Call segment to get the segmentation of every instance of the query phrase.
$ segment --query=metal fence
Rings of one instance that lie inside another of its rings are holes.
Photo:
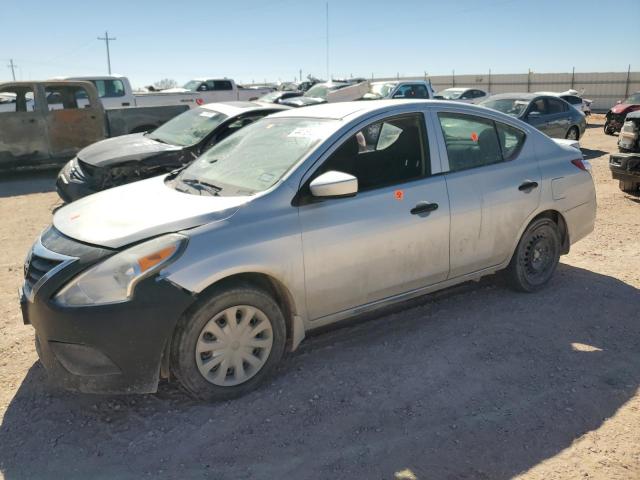
[[[640,90],[640,72],[628,72],[546,73],[498,74],[485,73],[478,74],[402,77],[404,76],[374,78],[375,81],[392,80],[430,80],[435,91],[441,90],[452,87],[476,87],[494,94],[520,92],[537,92],[541,91],[560,92],[572,89],[582,92],[584,97],[593,100],[592,110],[596,112],[604,112],[617,102]]]

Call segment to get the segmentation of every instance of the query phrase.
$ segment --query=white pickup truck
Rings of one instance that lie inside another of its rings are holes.
[[[133,106],[139,107],[177,105],[187,105],[191,108],[207,103],[230,101],[248,101],[253,100],[273,90],[269,88],[246,88],[239,86],[231,79],[198,79],[187,82],[183,87],[153,92],[133,92],[128,78],[123,76],[86,76],[84,77],[59,77],[54,80],[90,81],[96,86],[102,103],[105,109],[118,108]]]

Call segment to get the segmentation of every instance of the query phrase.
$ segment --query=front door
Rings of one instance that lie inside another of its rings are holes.
[[[47,130],[51,156],[55,158],[62,158],[74,156],[80,149],[104,138],[104,113],[98,98],[91,94],[81,85],[53,83],[45,85],[45,96],[48,103],[46,117]]]
[[[423,114],[415,113],[377,121],[345,139],[311,176],[309,181],[322,173],[332,170],[345,172],[358,177],[359,191],[354,197],[303,202],[299,209],[303,244],[308,315],[313,320],[442,281],[447,277],[449,266],[449,210],[446,186],[443,176],[430,176],[431,166]],[[301,189],[302,199],[306,195],[307,183]]]
[[[520,230],[539,204],[541,177],[533,148],[526,144],[526,133],[511,126],[482,117],[445,111],[437,113],[437,121],[441,125],[448,161],[448,171],[445,175],[450,199],[451,217],[451,254],[450,279],[500,264],[511,255]]]

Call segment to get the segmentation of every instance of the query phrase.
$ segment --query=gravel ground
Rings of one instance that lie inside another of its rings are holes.
[[[191,401],[172,384],[162,384],[158,394],[139,396],[96,396],[67,393],[49,385],[34,351],[32,327],[22,325],[16,293],[22,279],[22,263],[25,253],[58,204],[52,174],[24,175],[0,181],[0,402],[0,475],[7,479],[42,478],[89,478],[344,479],[578,479],[640,479],[640,199],[621,193],[607,171],[608,152],[615,151],[615,138],[602,135],[602,117],[591,118],[592,127],[581,142],[593,164],[599,203],[596,231],[571,249],[548,288],[534,295],[513,293],[491,277],[414,301],[368,319],[313,336],[284,361],[273,381],[245,397],[225,403],[201,404]]]

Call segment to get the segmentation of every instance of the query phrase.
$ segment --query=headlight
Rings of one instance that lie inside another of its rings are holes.
[[[90,268],[73,279],[56,294],[55,301],[59,304],[65,306],[85,306],[124,302],[131,298],[135,287],[138,282],[156,272],[178,257],[187,241],[187,237],[179,234],[169,234],[140,244],[123,251]]]

